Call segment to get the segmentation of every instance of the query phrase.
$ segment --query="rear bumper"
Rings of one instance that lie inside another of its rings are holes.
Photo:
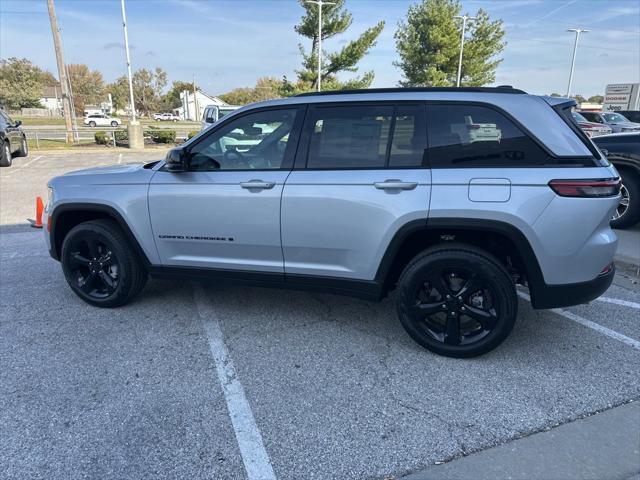
[[[615,266],[612,266],[610,271],[597,277],[591,281],[561,285],[551,285],[543,284],[531,289],[531,296],[532,306],[537,309],[546,309],[562,307],[587,303],[597,298],[607,290],[611,284],[615,275]]]

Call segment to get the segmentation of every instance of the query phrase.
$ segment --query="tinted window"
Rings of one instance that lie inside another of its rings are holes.
[[[424,106],[399,106],[396,110],[394,128],[391,145],[389,163],[389,168],[400,167],[422,166],[425,148],[426,148],[426,126]]]
[[[602,120],[598,114],[591,112],[580,112],[588,121],[598,123],[603,123]]]
[[[545,163],[547,156],[539,146],[504,115],[488,107],[455,104],[457,105],[429,105],[427,115],[428,121],[429,159],[432,167],[445,167],[534,165]]]
[[[373,168],[421,166],[426,142],[426,132],[424,106],[401,106],[370,105],[369,106],[316,107],[311,114],[311,137],[306,168],[337,169]]]
[[[612,123],[616,122],[621,123],[628,122],[628,119],[618,113],[605,113],[603,115],[607,122],[612,122]]]
[[[297,109],[279,109],[252,113],[232,120],[214,131],[191,149],[191,169],[200,171],[223,170],[278,169],[282,167],[297,112]]]

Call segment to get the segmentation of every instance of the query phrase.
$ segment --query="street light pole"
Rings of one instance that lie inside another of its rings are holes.
[[[306,3],[310,3],[318,5],[318,56],[317,65],[318,69],[317,90],[319,93],[321,90],[321,79],[322,57],[322,9],[323,5],[334,5],[334,2],[328,2],[321,0],[305,0]]]
[[[456,86],[460,88],[461,76],[461,70],[463,54],[464,43],[466,27],[468,21],[472,21],[476,19],[476,17],[471,17],[466,14],[462,16],[455,16],[454,18],[463,20],[462,26],[461,37],[461,43],[459,57],[459,61]]]
[[[121,0],[121,6],[123,23],[124,37],[125,48],[128,74],[129,94],[130,98],[131,118],[131,122],[136,123],[135,108],[133,90],[131,66],[129,48],[128,39],[128,35],[126,19],[125,4],[124,0]]]
[[[581,33],[590,32],[587,30],[578,28],[576,29],[568,29],[567,32],[575,32],[575,37],[574,46],[571,65],[566,97],[569,97],[572,84],[572,80],[573,76],[578,44],[579,38]]]

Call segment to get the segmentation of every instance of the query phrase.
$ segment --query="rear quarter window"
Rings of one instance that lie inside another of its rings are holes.
[[[516,166],[535,166],[548,163],[548,155],[540,146],[507,117],[492,108],[474,105],[456,104],[439,104],[427,106],[428,141],[429,147],[429,160],[432,168],[447,168],[485,166],[505,167]]]

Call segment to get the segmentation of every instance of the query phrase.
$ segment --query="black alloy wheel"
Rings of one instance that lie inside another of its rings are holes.
[[[116,307],[126,303],[141,291],[147,280],[147,272],[122,230],[115,221],[108,219],[101,219],[82,223],[72,228],[63,240],[61,252],[61,264],[68,284],[79,297],[89,304],[100,307]]]
[[[454,244],[435,247],[420,254],[405,268],[398,285],[398,313],[404,327],[413,339],[426,348],[438,354],[455,357],[470,357],[485,353],[499,345],[511,331],[517,314],[517,297],[514,285],[508,273],[499,261],[486,252],[467,245]]]

